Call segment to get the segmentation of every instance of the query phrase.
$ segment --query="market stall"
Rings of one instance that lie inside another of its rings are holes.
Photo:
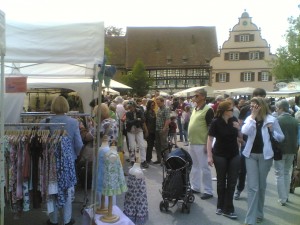
[[[83,70],[87,71],[88,77],[91,79],[97,75],[98,65],[102,63],[104,54],[104,23],[102,22],[75,24],[27,24],[9,21],[5,21],[5,14],[1,12],[1,37],[5,36],[5,41],[1,41],[1,114],[1,137],[4,137],[4,79],[7,75],[18,76],[26,76],[26,68],[37,66],[39,67],[45,63],[49,64],[53,63],[60,64],[77,64],[84,65]],[[4,176],[4,149],[3,142],[1,142],[1,152],[0,156],[1,168],[1,184],[0,188],[1,192],[0,201],[1,206],[0,211],[4,213],[4,179],[2,179]],[[23,105],[18,105],[14,110],[14,114],[19,114],[22,110]],[[0,224],[4,224],[4,214],[1,213],[1,217]],[[64,73],[64,76],[69,76],[74,74]],[[85,70],[89,67],[92,70]],[[9,96],[10,99],[14,99]]]

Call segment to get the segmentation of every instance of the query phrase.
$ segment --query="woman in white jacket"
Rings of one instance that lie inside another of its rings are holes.
[[[250,102],[251,114],[245,121],[241,131],[244,134],[248,136],[245,148],[243,152],[246,162],[247,178],[248,200],[248,208],[245,220],[245,224],[255,224],[262,221],[264,216],[263,211],[265,197],[266,183],[267,176],[272,165],[273,159],[273,152],[268,131],[268,126],[272,132],[275,139],[281,142],[284,138],[284,135],[276,118],[270,114],[269,107],[264,98],[252,98]]]

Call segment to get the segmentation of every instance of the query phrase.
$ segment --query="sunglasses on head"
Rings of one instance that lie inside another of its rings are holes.
[[[229,109],[225,111],[232,111],[233,113],[233,108]]]

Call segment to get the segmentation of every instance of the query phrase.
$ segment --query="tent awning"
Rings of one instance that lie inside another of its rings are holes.
[[[92,99],[93,95],[92,84],[92,79],[87,79],[81,78],[83,79],[68,77],[70,78],[43,78],[45,77],[37,78],[30,78],[30,76],[27,80],[27,87],[28,89],[39,88],[61,88],[70,89],[76,91],[81,98],[83,102],[84,111],[88,113],[90,108],[89,104]],[[111,80],[110,84],[110,88],[123,89],[130,89],[132,88],[128,86],[113,80]],[[103,81],[102,87],[106,87],[105,86]]]
[[[212,87],[208,86],[198,86],[196,87],[188,88],[188,89],[174,93],[173,95],[177,97],[186,97],[191,96],[195,93],[194,92],[200,89],[205,89],[207,91],[207,95],[208,97],[212,97],[214,96],[213,91],[214,89]]]
[[[5,62],[32,63],[69,63],[98,64],[103,61],[104,49],[104,22],[85,23],[65,24],[28,24],[12,21],[6,21],[6,47]]]
[[[249,87],[243,87],[243,88],[227,89],[219,90],[215,90],[214,93],[217,94],[226,94],[231,96],[234,95],[252,95],[253,92],[255,88]]]
[[[299,95],[300,95],[300,91],[278,91],[274,92],[267,92],[267,97],[275,97],[273,98],[280,97],[293,97]]]

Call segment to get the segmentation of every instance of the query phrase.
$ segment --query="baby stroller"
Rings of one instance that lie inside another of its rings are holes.
[[[192,164],[192,159],[188,152],[181,148],[177,148],[171,152],[165,157],[163,157],[164,161],[163,168],[163,176],[162,189],[161,193],[162,195],[163,201],[160,202],[160,211],[166,211],[176,205],[178,201],[182,201],[181,213],[185,211],[190,214],[190,205],[187,203],[194,203],[195,198],[192,192],[190,183],[189,178],[189,174],[191,170]]]

